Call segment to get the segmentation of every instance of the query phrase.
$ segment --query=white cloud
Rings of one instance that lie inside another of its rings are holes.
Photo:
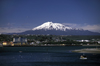
[[[0,28],[0,33],[17,33],[29,30],[31,29],[25,28],[8,28],[4,27],[6,28]]]
[[[85,25],[87,26],[83,26],[81,27],[85,30],[89,30],[95,32],[99,32],[100,34],[100,25]]]
[[[73,28],[77,28],[87,30],[95,32],[99,32],[100,34],[100,24],[96,25],[89,25],[85,23],[86,24],[80,24],[68,23],[64,23],[62,24],[67,25]]]
[[[78,24],[70,23],[63,23],[61,24],[65,25],[75,28],[77,25]]]

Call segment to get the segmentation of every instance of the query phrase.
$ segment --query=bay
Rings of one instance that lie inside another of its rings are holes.
[[[79,59],[80,57],[83,53],[75,53],[70,51],[73,50],[77,49],[90,48],[95,48],[95,46],[60,46],[56,47],[50,46],[52,47],[3,47],[1,52],[0,50],[0,66],[100,66],[100,54],[93,54],[85,53],[85,55],[89,58],[86,60],[81,60]]]

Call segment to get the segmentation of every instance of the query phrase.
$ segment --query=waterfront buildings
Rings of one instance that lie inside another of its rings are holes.
[[[20,45],[28,43],[27,42],[27,38],[17,37],[18,38],[13,38],[13,41],[14,45]]]

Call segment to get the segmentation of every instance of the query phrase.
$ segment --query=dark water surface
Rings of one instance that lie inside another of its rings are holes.
[[[78,59],[81,57],[79,56],[83,54],[81,53],[74,53],[70,51],[75,49],[90,48],[94,48],[96,47],[91,47],[75,46],[68,46],[66,47],[5,47],[4,46],[3,51],[0,52],[0,66],[100,66],[100,54],[84,54],[89,58],[86,60],[82,60]]]

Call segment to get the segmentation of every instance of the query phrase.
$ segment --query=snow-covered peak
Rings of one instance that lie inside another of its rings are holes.
[[[72,29],[72,28],[59,23],[47,22],[45,23],[44,23],[41,25],[32,29],[33,30],[42,30],[40,29],[49,30],[54,30],[52,29],[59,30],[66,31],[66,29]]]

